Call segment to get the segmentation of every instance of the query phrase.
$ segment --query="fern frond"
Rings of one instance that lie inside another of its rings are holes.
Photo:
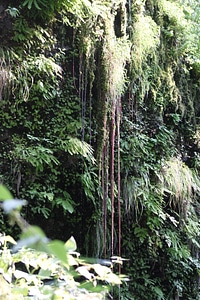
[[[84,141],[82,141],[77,138],[70,137],[66,140],[61,140],[60,143],[61,149],[67,152],[71,155],[80,155],[86,158],[94,164],[95,163],[95,159],[93,155],[93,147]]]

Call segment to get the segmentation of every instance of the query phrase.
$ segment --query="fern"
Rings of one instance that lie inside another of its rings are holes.
[[[28,163],[32,165],[32,166],[36,168],[36,172],[40,171],[41,173],[44,169],[44,166],[47,165],[51,166],[54,164],[58,166],[59,162],[55,156],[54,157],[53,152],[51,149],[41,146],[43,145],[25,147],[25,146],[20,144],[15,146],[15,148],[12,153],[13,157],[19,161]]]
[[[160,181],[160,190],[163,195],[169,195],[169,204],[174,208],[178,208],[180,213],[181,213],[185,216],[187,215],[188,207],[192,200],[196,192],[199,192],[200,188],[199,184],[198,179],[195,173],[181,161],[177,158],[173,158],[168,161],[167,160],[162,168],[161,167],[160,173],[157,173]]]
[[[67,152],[71,155],[80,155],[87,159],[94,164],[95,163],[95,159],[93,155],[93,147],[84,141],[79,140],[78,138],[68,137],[68,139],[64,140],[60,140],[60,139],[57,141],[59,146],[60,150],[63,150]]]

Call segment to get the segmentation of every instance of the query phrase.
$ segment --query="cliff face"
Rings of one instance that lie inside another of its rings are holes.
[[[158,0],[140,1],[37,1],[3,1],[0,6],[0,37],[2,41],[0,52],[0,92],[1,100],[0,163],[1,179],[17,197],[27,199],[29,204],[25,214],[29,222],[36,223],[43,227],[48,236],[65,240],[73,234],[82,252],[88,255],[108,257],[115,254],[130,259],[124,266],[124,271],[130,275],[131,281],[128,287],[122,288],[122,296],[127,299],[194,299],[198,296],[199,210],[199,76],[198,14],[199,8],[197,1],[189,2]],[[6,220],[1,223],[2,231],[6,230]]]

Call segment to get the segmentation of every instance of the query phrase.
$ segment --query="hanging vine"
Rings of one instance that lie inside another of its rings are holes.
[[[105,182],[106,189],[110,187],[109,191],[104,194],[110,197],[111,213],[111,255],[113,255],[116,250],[115,245],[116,241],[115,240],[115,229],[115,214],[117,210],[119,231],[118,246],[118,255],[120,252],[120,217],[121,219],[120,210],[120,162],[118,161],[118,170],[117,172],[118,176],[116,176],[115,165],[115,161],[120,159],[119,152],[120,151],[119,136],[120,101],[122,93],[124,92],[125,82],[125,67],[128,60],[129,59],[130,47],[125,34],[122,28],[125,28],[126,24],[120,22],[122,37],[118,37],[115,29],[118,24],[115,24],[117,14],[119,14],[119,8],[121,13],[121,22],[126,22],[123,16],[126,15],[125,7],[125,3],[121,2],[112,15],[108,15],[105,21],[105,32],[103,50],[103,62],[105,70],[105,82],[106,89],[104,101],[106,101],[107,109],[105,112],[104,133],[105,133],[103,141],[104,145],[104,151],[102,151],[102,161],[110,161],[110,166],[104,166],[104,168],[109,169],[109,182]],[[106,224],[107,222],[108,198],[103,199],[104,223],[104,228],[107,228]],[[115,187],[117,184],[118,204],[116,202],[116,194]],[[118,148],[116,158],[115,144],[116,146],[116,139]],[[104,232],[104,238],[108,233]],[[105,154],[109,156],[106,159]],[[116,134],[116,127],[117,129],[117,137]]]
[[[129,59],[130,51],[130,45],[127,38],[126,31],[126,1],[119,1],[114,4],[112,0],[101,4],[94,0],[90,8],[91,12],[91,16],[85,23],[81,31],[80,37],[82,45],[81,48],[83,52],[85,61],[85,70],[81,66],[83,62],[81,55],[79,73],[84,86],[81,90],[82,92],[81,99],[89,97],[89,101],[86,108],[90,110],[90,121],[93,113],[97,121],[96,125],[97,135],[97,147],[96,152],[97,162],[99,166],[99,176],[102,193],[102,216],[103,238],[103,249],[104,256],[107,256],[107,248],[112,255],[116,251],[115,244],[118,243],[120,249],[120,237],[117,243],[115,240],[115,229],[116,219],[118,216],[119,235],[120,233],[120,177],[120,139],[119,135],[120,113],[120,100],[125,88],[126,68],[126,64]],[[96,81],[97,90],[94,96],[96,103],[90,103],[93,97],[92,92],[94,93],[92,86],[94,78]],[[118,171],[115,170],[115,162],[118,161]],[[108,224],[108,215],[111,215],[111,224]],[[90,86],[86,85],[87,78],[89,78]],[[108,239],[108,229],[110,226],[110,236]],[[118,192],[118,200],[115,198]],[[85,111],[84,106],[81,110]],[[94,60],[97,61],[96,65]],[[115,149],[116,145],[118,149]]]

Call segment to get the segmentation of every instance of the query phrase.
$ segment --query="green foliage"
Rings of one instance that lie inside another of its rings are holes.
[[[36,169],[36,173],[41,172],[44,170],[44,164],[49,165],[47,166],[53,167],[54,164],[58,164],[59,162],[53,154],[53,151],[40,145],[33,147],[23,147],[23,145],[17,145],[13,152],[13,157],[21,163],[25,163],[23,162],[30,163]]]
[[[39,236],[29,234],[27,239],[23,241],[24,245],[29,240],[33,239],[33,244],[27,248],[23,247],[16,253],[12,254],[10,250],[7,248],[6,243],[17,244],[10,236],[2,236],[1,241],[3,248],[0,259],[1,269],[1,295],[6,299],[21,297],[20,299],[30,299],[34,297],[45,299],[45,297],[57,297],[57,299],[62,299],[63,297],[68,297],[68,299],[78,299],[87,295],[87,297],[95,297],[95,299],[104,299],[107,288],[99,283],[105,281],[106,281],[112,284],[118,284],[122,281],[117,276],[113,274],[111,270],[98,264],[92,265],[76,256],[80,255],[74,251],[77,249],[73,237],[65,243],[65,244],[59,241],[52,241],[47,244],[44,242],[39,242]],[[79,283],[76,280],[81,276],[85,277],[87,281]],[[37,239],[37,248],[44,247],[43,251],[34,250],[36,241]],[[22,270],[17,267],[20,262]],[[37,229],[33,234],[40,233]],[[12,264],[12,269],[9,270],[9,265]],[[76,271],[72,271],[75,267]]]
[[[1,183],[0,188],[0,200],[4,200],[2,201],[7,200],[11,200],[13,198],[12,195],[8,189],[6,189]]]
[[[23,195],[36,202],[37,204],[31,206],[31,212],[34,214],[42,214],[45,218],[49,217],[51,210],[55,207],[62,207],[64,215],[67,212],[72,213],[74,210],[74,202],[70,194],[66,191],[58,187],[54,191],[55,181],[59,180],[60,173],[59,168],[62,168],[62,161],[55,156],[56,153],[62,153],[67,154],[72,157],[76,155],[85,158],[90,163],[95,163],[95,160],[93,156],[93,148],[85,142],[83,142],[75,138],[70,137],[66,140],[58,139],[54,145],[55,151],[41,144],[45,144],[49,146],[53,146],[53,142],[45,138],[39,138],[31,135],[27,135],[27,139],[23,141],[20,145],[13,141],[15,147],[11,153],[11,158],[14,163],[14,173],[19,174],[16,176],[23,176],[24,171],[30,179],[30,183]],[[49,179],[49,183],[47,183],[47,179],[45,185],[38,182],[43,174],[49,170],[51,170],[52,175]],[[38,180],[34,182],[36,178]]]
[[[31,18],[35,20],[39,20],[40,19],[44,21],[48,21],[51,20],[56,17],[56,14],[62,14],[63,21],[67,24],[73,25],[72,24],[71,19],[73,19],[68,16],[70,14],[76,18],[74,19],[82,19],[85,15],[85,10],[88,10],[88,8],[92,4],[86,0],[63,0],[65,1],[57,0],[59,1],[51,0],[52,1],[44,0],[25,0],[22,4],[22,5],[26,10],[28,7],[28,12],[26,12],[26,13],[30,19]]]
[[[153,53],[157,48],[159,44],[160,40],[160,30],[156,23],[154,21],[150,16],[144,16],[143,11],[136,16],[136,21],[134,24],[133,37],[133,42],[134,48],[132,52],[132,57],[133,69],[141,71],[142,65],[147,57]]]
[[[7,12],[9,13],[11,17],[16,18],[18,15],[19,17],[19,10],[18,9],[14,7],[8,6]]]
[[[7,213],[12,201],[12,207],[9,211],[10,218],[20,226],[22,233],[18,242],[8,235],[0,235],[0,244],[2,248],[0,252],[0,276],[1,283],[0,292],[4,299],[17,299],[20,295],[20,299],[42,298],[41,299],[56,297],[58,299],[63,299],[63,297],[70,299],[80,299],[80,297],[91,297],[97,299],[104,299],[109,290],[109,286],[122,284],[123,276],[118,276],[112,272],[111,268],[96,263],[92,264],[85,259],[80,258],[80,254],[76,252],[77,246],[73,236],[65,242],[57,240],[48,240],[43,232],[39,227],[29,225],[20,217],[20,211],[17,207],[20,200],[14,200],[10,199],[11,194],[6,188],[0,185],[0,199],[3,200],[2,206]],[[81,277],[85,278],[81,282],[77,281]],[[15,246],[11,249],[9,247],[10,244]]]
[[[62,140],[60,141],[60,145],[59,147],[63,150],[67,152],[71,155],[79,154],[85,158],[86,158],[92,162],[93,163],[95,163],[95,160],[93,154],[93,148],[87,143],[76,138],[69,137],[67,140]]]
[[[193,198],[195,193],[199,192],[198,180],[191,170],[179,160],[173,157],[170,161],[166,162],[165,166],[161,170],[160,176],[158,175],[160,180],[163,187],[163,193],[164,195],[168,193],[170,195],[169,200],[171,206],[177,207],[181,217],[187,217],[188,212],[187,211],[189,205]]]
[[[99,183],[97,174],[91,170],[87,170],[86,172],[81,175],[81,180],[83,188],[87,198],[91,200],[96,207],[96,205],[95,196],[97,191],[98,185]]]
[[[0,54],[0,104],[1,110],[0,147],[0,179],[10,187],[13,194],[29,200],[28,206],[22,210],[28,218],[37,221],[49,230],[58,224],[57,232],[61,230],[61,238],[65,240],[75,231],[81,248],[87,252],[101,253],[105,237],[106,243],[105,253],[110,253],[111,243],[110,227],[114,225],[114,250],[118,251],[119,216],[121,212],[122,224],[122,251],[130,260],[126,269],[132,280],[112,297],[124,299],[198,299],[199,264],[198,260],[199,242],[199,123],[199,4],[197,0],[187,1],[164,0],[110,1],[65,0],[61,1],[23,0],[20,5],[11,0],[7,12],[12,25],[2,42]],[[48,259],[58,248],[60,252],[59,260],[63,261],[63,243],[56,242],[47,252]],[[110,221],[111,205],[111,184],[114,188],[114,224]],[[120,130],[112,141],[115,151],[111,161],[111,132],[114,133],[119,125]],[[23,280],[18,274],[20,283],[25,282],[25,294],[30,286],[28,276]],[[103,239],[102,219],[107,213],[106,234]],[[2,215],[0,224],[3,232],[7,227]],[[8,211],[16,204],[11,202],[5,207]],[[58,291],[66,292],[58,281]],[[102,198],[106,204],[106,210],[102,211]],[[110,177],[114,160],[114,177]],[[51,288],[48,284],[47,292],[54,293]],[[35,235],[42,234],[36,227]],[[2,286],[7,284],[1,276]],[[119,203],[122,210],[118,216]],[[86,270],[82,268],[83,273],[87,276]]]

